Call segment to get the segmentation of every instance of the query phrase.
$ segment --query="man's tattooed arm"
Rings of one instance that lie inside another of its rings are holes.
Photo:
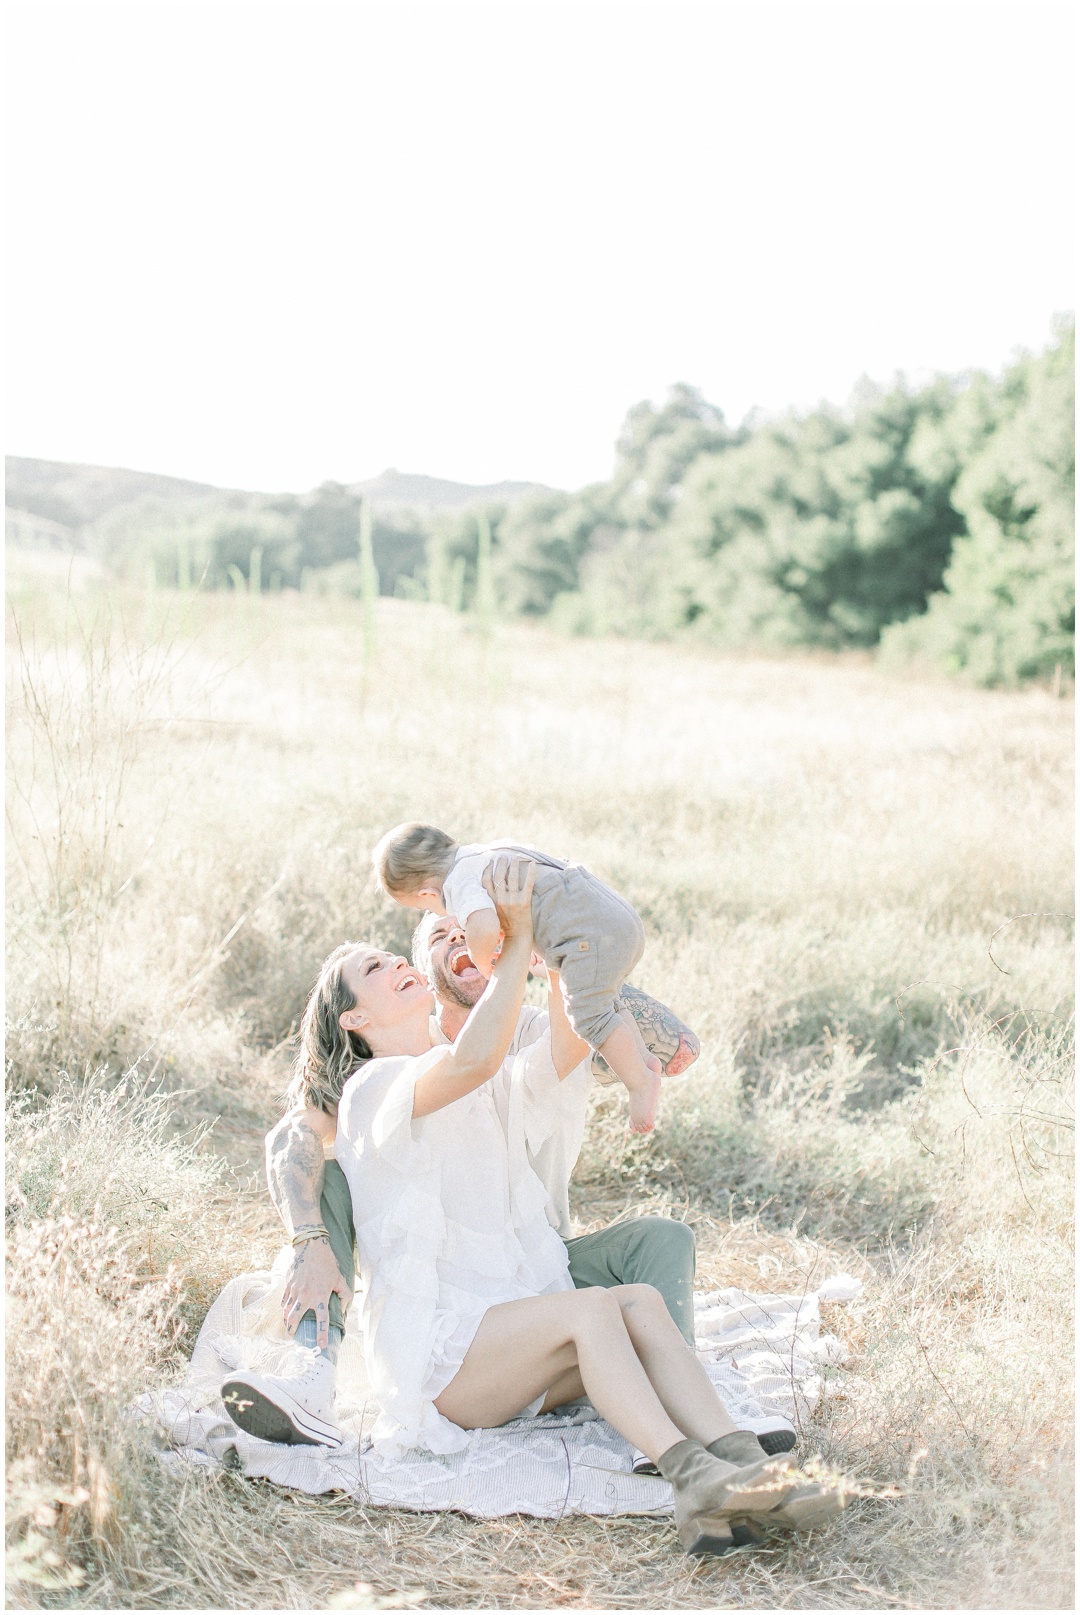
[[[293,1111],[284,1117],[266,1137],[266,1164],[269,1193],[290,1237],[300,1227],[321,1222],[320,1204],[324,1174],[324,1142],[305,1112]]]
[[[292,1111],[266,1136],[267,1179],[271,1198],[290,1237],[298,1228],[314,1226],[322,1221],[321,1201],[325,1164],[323,1132],[332,1139],[335,1120],[314,1111]],[[320,1349],[328,1345],[329,1297],[336,1290],[345,1309],[351,1300],[351,1290],[340,1271],[327,1237],[309,1240],[294,1248],[282,1298],[285,1327],[291,1335],[308,1310],[314,1312]]]
[[[619,1005],[633,1015],[646,1046],[661,1062],[667,1075],[676,1075],[686,1070],[697,1058],[700,1052],[700,1044],[695,1034],[667,1007],[654,998],[626,983],[621,990]],[[593,1055],[593,1070],[601,1080],[611,1080],[611,1073],[600,1055]]]

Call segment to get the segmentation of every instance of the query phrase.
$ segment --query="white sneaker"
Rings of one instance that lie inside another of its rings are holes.
[[[301,1373],[284,1377],[240,1370],[222,1383],[221,1394],[226,1410],[235,1424],[248,1434],[263,1440],[288,1444],[308,1444],[338,1448],[343,1440],[340,1430],[331,1422],[335,1385],[335,1368],[328,1358],[317,1352],[310,1352],[310,1365]]]

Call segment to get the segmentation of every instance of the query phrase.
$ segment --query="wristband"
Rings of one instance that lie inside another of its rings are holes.
[[[291,1243],[294,1248],[306,1242],[318,1239],[329,1239],[329,1232],[323,1224],[306,1226],[298,1230],[292,1235]]]

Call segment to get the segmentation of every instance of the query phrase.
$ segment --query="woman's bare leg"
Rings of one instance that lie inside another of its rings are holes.
[[[659,1291],[647,1284],[616,1286],[608,1292],[618,1301],[630,1340],[656,1395],[672,1422],[688,1437],[707,1445],[736,1429],[704,1367],[675,1324]]]
[[[653,1386],[632,1341],[616,1289],[591,1288],[493,1306],[485,1316],[459,1372],[435,1402],[441,1414],[465,1428],[495,1427],[511,1419],[542,1392],[551,1392],[545,1405],[553,1406],[580,1393],[579,1384],[608,1423],[653,1460],[690,1434],[672,1420]],[[696,1440],[713,1441],[734,1428],[706,1376],[708,1394],[705,1408],[694,1418]],[[655,1367],[669,1350],[656,1328],[641,1319],[649,1304],[626,1303]],[[689,1381],[676,1368],[660,1372],[681,1406],[689,1407]],[[681,1354],[689,1356],[689,1348],[672,1325]]]
[[[634,1349],[663,1408],[675,1426],[705,1446],[736,1429],[707,1372],[674,1323],[661,1294],[652,1285],[613,1286],[610,1292],[618,1302]],[[565,1380],[552,1386],[542,1411],[546,1412],[585,1393],[576,1367]]]

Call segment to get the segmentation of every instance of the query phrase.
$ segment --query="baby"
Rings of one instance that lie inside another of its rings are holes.
[[[482,975],[489,977],[501,935],[495,907],[482,882],[484,873],[499,855],[525,855],[536,863],[532,913],[535,946],[549,968],[558,972],[569,1018],[579,1036],[600,1054],[628,1090],[631,1132],[646,1133],[653,1128],[660,1084],[661,1063],[647,1051],[633,1018],[616,1006],[620,989],[643,953],[644,925],[633,907],[588,870],[509,841],[462,846],[434,826],[411,821],[385,834],[374,851],[374,866],[382,887],[403,906],[455,917],[463,927],[469,956]]]

